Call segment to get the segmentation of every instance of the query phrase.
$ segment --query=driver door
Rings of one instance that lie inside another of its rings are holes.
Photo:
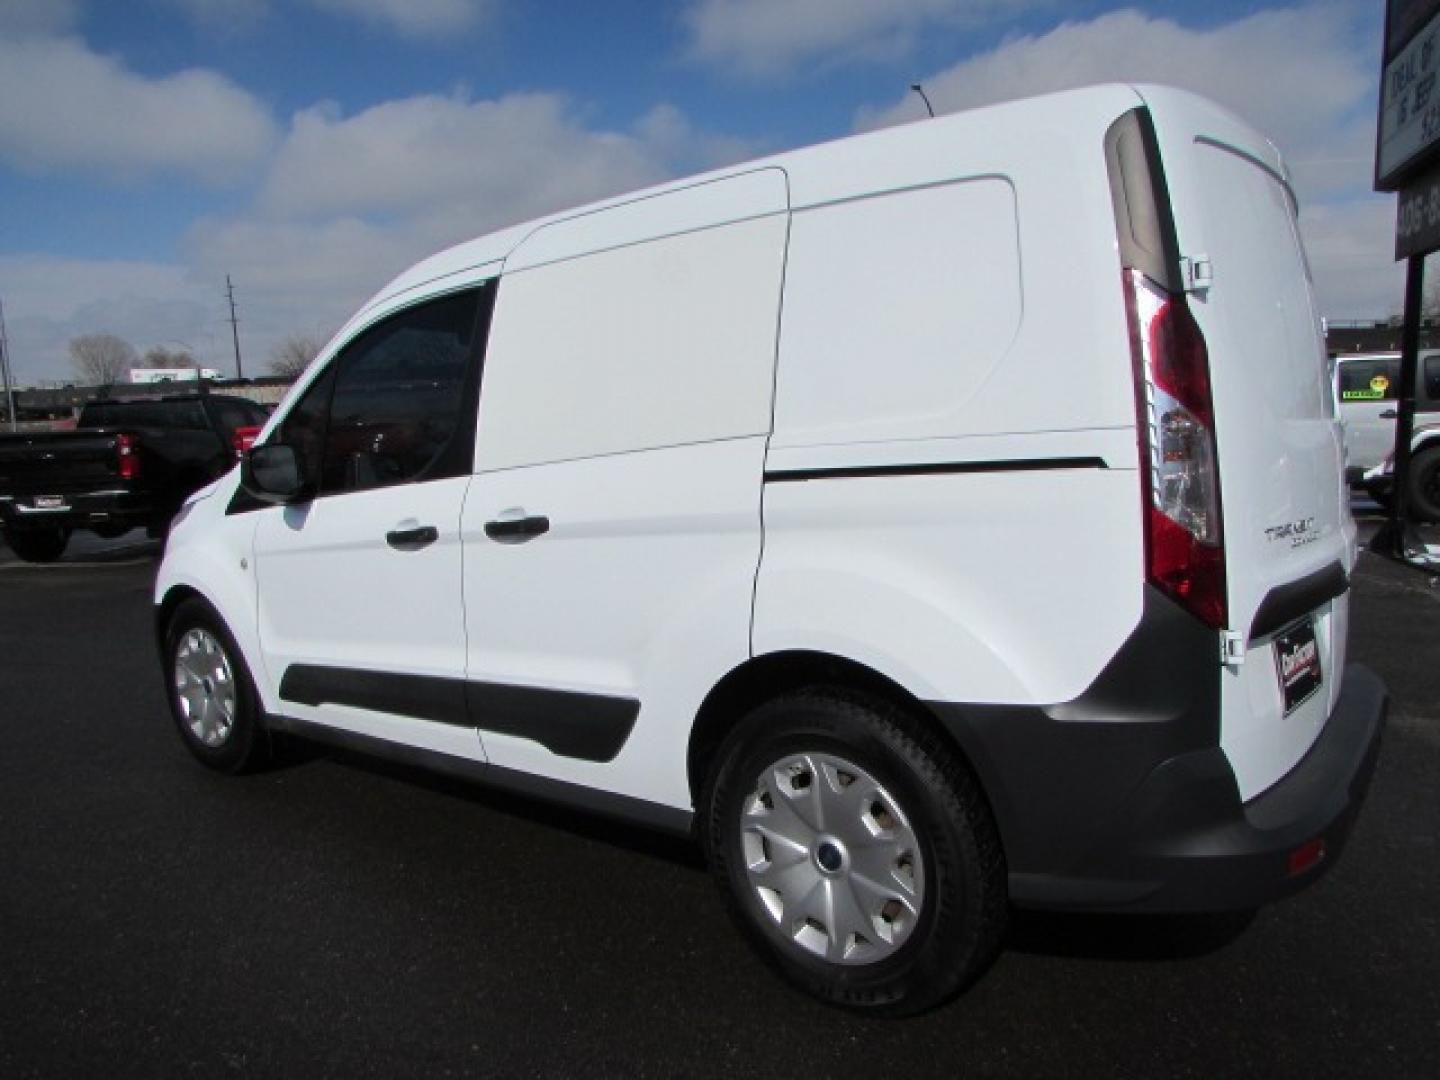
[[[483,758],[478,734],[466,715],[463,683],[467,653],[461,582],[460,514],[471,476],[479,361],[493,286],[465,290],[406,309],[372,326],[343,349],[288,413],[275,436],[295,448],[313,498],[298,504],[262,509],[255,537],[259,635],[267,673],[287,716],[468,758]]]

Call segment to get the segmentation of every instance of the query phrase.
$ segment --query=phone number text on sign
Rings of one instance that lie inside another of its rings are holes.
[[[1440,175],[1432,171],[1418,183],[1401,191],[1397,205],[1396,259],[1428,253],[1440,247]]]

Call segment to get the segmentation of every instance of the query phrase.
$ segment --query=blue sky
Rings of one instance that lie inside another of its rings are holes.
[[[1390,259],[1394,200],[1369,193],[1382,3],[1356,0],[1292,3],[1063,3],[1058,0],[551,0],[0,0],[0,287],[15,370],[23,383],[68,378],[67,341],[80,334],[113,331],[139,347],[191,345],[205,364],[231,369],[223,278],[235,278],[247,372],[261,371],[276,343],[292,333],[323,338],[389,277],[425,253],[505,224],[703,168],[922,116],[908,83],[922,79],[938,111],[1113,78],[1169,82],[1215,97],[1273,136],[1292,162],[1322,307],[1331,318],[1382,316],[1399,307],[1400,276]]]

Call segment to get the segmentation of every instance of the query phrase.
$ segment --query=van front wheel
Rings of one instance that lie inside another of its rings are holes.
[[[988,965],[998,948],[1007,915],[1004,859],[993,817],[972,775],[950,748],[908,714],[882,701],[827,690],[802,692],[761,706],[741,722],[722,748],[706,792],[703,836],[708,859],[734,917],[761,954],[793,982],[822,1000],[867,1012],[900,1015],[922,1011],[957,993]]]
[[[180,603],[169,622],[165,637],[166,662],[170,707],[179,736],[192,755],[206,766],[226,774],[249,771],[265,763],[269,755],[268,737],[261,725],[259,700],[243,657],[223,621],[209,605],[195,596]]]

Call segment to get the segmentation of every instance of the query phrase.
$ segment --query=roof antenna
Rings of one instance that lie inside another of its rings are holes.
[[[919,95],[926,107],[930,118],[934,119],[935,113],[930,101],[923,88],[922,84],[918,83],[910,84],[910,90]]]

